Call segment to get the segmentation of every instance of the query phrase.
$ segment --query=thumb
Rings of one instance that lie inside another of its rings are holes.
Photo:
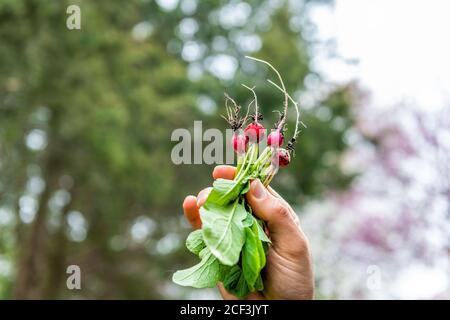
[[[251,183],[249,192],[246,195],[247,200],[256,216],[265,221],[269,230],[270,236],[274,242],[279,242],[287,244],[292,242],[293,237],[302,237],[302,233],[297,223],[295,214],[290,206],[282,199],[271,194],[265,186],[258,180],[251,181]]]

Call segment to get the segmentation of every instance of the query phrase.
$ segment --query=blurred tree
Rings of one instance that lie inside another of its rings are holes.
[[[210,167],[203,165],[173,165],[170,158],[172,130],[179,127],[192,128],[194,119],[203,119],[204,126],[225,129],[225,125],[218,115],[222,112],[223,91],[227,91],[243,104],[250,100],[250,95],[240,84],[255,84],[268,122],[275,121],[270,109],[281,106],[281,95],[264,81],[273,76],[267,69],[244,59],[246,53],[272,61],[283,74],[290,92],[304,92],[304,78],[311,73],[307,43],[302,36],[302,27],[292,27],[292,19],[301,19],[307,0],[294,10],[282,1],[174,1],[175,7],[164,1],[69,1],[5,0],[0,3],[0,153],[0,224],[0,261],[13,266],[0,275],[0,294],[5,298],[148,298],[181,297],[189,291],[170,285],[171,272],[190,260],[180,245],[188,231],[179,208],[185,195],[211,184]],[[330,91],[303,114],[307,129],[301,134],[294,166],[279,175],[276,183],[290,200],[298,201],[297,195],[320,196],[325,189],[344,187],[351,179],[341,173],[338,164],[339,155],[347,148],[343,136],[352,123],[348,87]],[[82,291],[71,291],[66,288],[66,267],[73,264],[80,265],[82,274]],[[66,7],[75,3],[81,7],[81,30],[67,30]],[[341,125],[331,125],[338,118]]]

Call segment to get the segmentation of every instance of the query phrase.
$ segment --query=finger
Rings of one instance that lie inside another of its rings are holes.
[[[283,199],[273,195],[273,194],[266,189],[258,179],[252,181],[249,192],[246,195],[247,200],[252,208],[254,214],[266,222],[269,230],[270,236],[274,242],[279,242],[283,244],[288,244],[292,242],[292,236],[302,237],[303,235],[294,218],[295,214],[292,209]]]
[[[197,197],[197,207],[199,208],[204,204],[212,189],[211,186],[200,191]]]
[[[273,195],[278,198],[288,207],[290,207],[288,203],[270,186],[267,186],[267,190]],[[297,214],[296,214],[292,211],[293,212],[293,216],[294,220],[298,227],[300,227],[300,221]]]
[[[194,229],[197,229],[201,227],[201,223],[200,219],[199,210],[197,204],[197,198],[194,196],[190,195],[185,198],[185,199],[183,203],[183,208],[185,217]]]
[[[216,166],[213,171],[213,178],[216,179],[222,178],[223,179],[232,180],[234,177],[236,170],[236,168],[232,166],[226,165],[218,165],[220,166]]]

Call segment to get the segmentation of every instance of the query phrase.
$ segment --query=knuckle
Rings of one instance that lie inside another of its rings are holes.
[[[291,215],[289,208],[285,206],[285,205],[281,199],[275,198],[274,212],[273,212],[276,218],[279,219],[285,219],[292,218]]]

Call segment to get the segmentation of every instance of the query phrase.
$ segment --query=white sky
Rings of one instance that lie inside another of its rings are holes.
[[[337,54],[345,59],[360,60],[356,65],[347,65],[338,59],[317,59],[316,67],[332,81],[347,81],[351,79],[359,79],[362,84],[371,91],[374,105],[385,107],[404,100],[417,102],[423,109],[434,110],[450,104],[450,17],[450,0],[336,0],[335,9],[325,6],[319,6],[311,12],[313,20],[318,26],[320,40],[337,39]]]
[[[450,0],[336,0],[336,7],[316,6],[311,12],[311,17],[318,28],[319,39],[322,43],[333,38],[336,42],[338,58],[329,57],[324,49],[318,46],[312,66],[326,78],[334,82],[346,82],[355,79],[371,93],[371,104],[378,108],[389,108],[400,102],[406,102],[415,107],[431,112],[450,107]],[[450,280],[445,269],[434,269],[418,265],[402,271],[401,276],[389,289],[395,296],[405,298],[422,298],[431,297],[445,289]],[[355,64],[348,64],[345,60],[359,61]]]

